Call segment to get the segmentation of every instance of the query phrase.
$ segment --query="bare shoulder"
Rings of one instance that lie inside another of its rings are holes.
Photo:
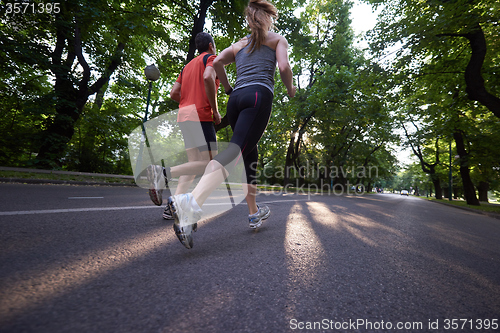
[[[265,44],[275,50],[277,49],[278,45],[279,44],[286,45],[287,47],[288,43],[286,39],[286,38],[279,34],[274,32],[269,32],[267,37],[266,40]]]
[[[248,38],[246,37],[244,37],[237,42],[231,45],[233,50],[234,55],[235,57],[237,53],[248,44]]]

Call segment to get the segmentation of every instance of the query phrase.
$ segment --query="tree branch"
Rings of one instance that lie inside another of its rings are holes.
[[[469,41],[472,51],[471,57],[465,72],[465,79],[467,86],[466,91],[470,100],[478,101],[489,109],[496,116],[500,118],[500,98],[497,97],[489,93],[486,89],[481,71],[487,51],[485,36],[479,24],[477,24],[476,30],[470,33],[465,36]]]
[[[57,66],[61,65],[62,58],[62,54],[65,47],[65,43],[66,39],[65,35],[58,29],[57,30],[56,45],[53,52],[52,53],[51,58],[52,56],[52,64]]]
[[[75,28],[74,48],[74,52],[78,60],[83,69],[83,76],[79,84],[79,89],[83,94],[87,93],[88,85],[90,79],[91,73],[91,69],[84,56],[82,50],[81,31],[77,20]]]
[[[98,80],[89,88],[89,96],[99,91],[102,86],[108,82],[111,75],[121,63],[122,59],[122,55],[125,45],[124,43],[120,42],[118,44],[114,54],[111,58],[111,61],[109,65]]]
[[[471,32],[464,34],[439,34],[438,37],[444,36],[457,37],[463,37],[467,38],[472,51],[470,59],[465,71],[466,90],[469,100],[477,101],[486,107],[496,116],[500,118],[500,99],[487,91],[484,82],[481,71],[487,51],[487,45],[483,30],[477,22],[476,24]]]

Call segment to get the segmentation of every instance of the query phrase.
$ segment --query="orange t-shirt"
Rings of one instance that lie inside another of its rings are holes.
[[[213,66],[213,61],[216,57],[214,54],[209,56],[205,67],[203,60],[204,56],[209,53],[204,52],[192,60],[186,65],[178,77],[176,81],[181,84],[181,97],[179,105],[179,111],[177,119],[178,122],[189,121],[213,121],[213,111],[211,107],[207,96],[205,90],[203,75],[206,67]],[[218,89],[220,82],[218,78],[216,78],[216,93]]]

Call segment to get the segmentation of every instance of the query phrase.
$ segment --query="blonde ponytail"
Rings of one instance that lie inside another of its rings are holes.
[[[264,42],[270,29],[273,27],[273,18],[277,18],[278,14],[275,6],[266,0],[250,0],[245,12],[248,25],[250,30],[251,30],[250,47],[248,52],[252,52],[256,49],[259,49]]]

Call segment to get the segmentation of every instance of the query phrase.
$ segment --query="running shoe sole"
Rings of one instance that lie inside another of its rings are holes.
[[[192,224],[194,225],[189,225],[181,228],[179,225],[179,219],[175,205],[171,197],[168,198],[168,204],[172,213],[174,219],[173,228],[177,237],[182,244],[188,249],[193,249],[193,239],[192,232],[197,231],[197,223]]]

